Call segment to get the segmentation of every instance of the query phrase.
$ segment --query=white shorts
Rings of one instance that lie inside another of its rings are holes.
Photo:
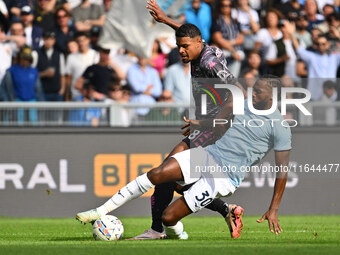
[[[210,166],[216,166],[217,165],[212,156],[201,147],[200,147],[184,151],[171,156],[176,159],[180,166],[185,181],[176,182],[181,185],[188,185],[194,183],[188,190],[184,192],[184,196],[185,200],[192,212],[197,212],[212,202],[215,198],[233,195],[236,188],[229,180],[227,176],[223,173],[202,172],[195,172],[196,167],[198,166],[202,168]]]

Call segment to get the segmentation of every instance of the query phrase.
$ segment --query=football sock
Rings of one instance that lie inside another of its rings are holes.
[[[172,226],[167,226],[163,225],[167,235],[170,239],[179,239],[184,229],[183,225],[181,221],[178,221],[176,225]]]
[[[129,183],[121,189],[113,196],[106,202],[101,206],[97,208],[97,212],[102,216],[116,209],[127,202],[133,199],[137,198],[149,190],[154,186],[150,181],[147,176],[147,172]]]
[[[208,204],[205,208],[209,209],[213,211],[219,212],[224,218],[228,215],[228,204],[222,200],[218,198],[218,199],[213,200],[210,204]]]
[[[161,233],[163,230],[162,219],[162,215],[167,206],[169,205],[173,198],[173,195],[175,187],[175,183],[171,182],[172,183],[165,183],[158,185],[155,186],[155,190],[151,198],[152,221],[152,225],[151,228],[156,231]]]

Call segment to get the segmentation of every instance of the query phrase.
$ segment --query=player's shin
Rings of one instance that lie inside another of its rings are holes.
[[[149,190],[154,186],[150,181],[148,178],[146,173],[145,173],[129,183],[121,189],[114,195],[105,203],[101,206],[97,208],[98,213],[102,216],[114,210],[131,200],[137,198],[145,193]]]

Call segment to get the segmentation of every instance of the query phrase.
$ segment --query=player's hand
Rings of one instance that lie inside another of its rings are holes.
[[[188,123],[184,125],[181,128],[182,130],[186,128],[186,129],[183,133],[182,131],[182,135],[186,136],[190,135],[190,130],[193,129],[198,129],[200,126],[200,124],[198,120],[191,120],[187,119],[184,115],[183,120]]]
[[[182,133],[183,136],[187,136],[190,135],[190,124],[186,124],[181,127],[182,130],[185,129]]]
[[[150,10],[151,11],[149,11],[153,18],[158,22],[165,23],[167,18],[168,18],[167,16],[159,6],[155,0],[149,0],[151,1],[147,1],[148,6],[145,7]]]
[[[262,217],[261,219],[255,221],[259,222],[257,223],[262,223],[265,219],[268,220],[269,228],[271,232],[276,234],[277,235],[281,233],[283,231],[279,223],[277,214],[277,210],[271,209],[269,209]]]

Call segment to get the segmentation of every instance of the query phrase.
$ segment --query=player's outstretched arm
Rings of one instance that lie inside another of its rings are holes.
[[[269,227],[270,231],[276,234],[277,235],[283,231],[279,223],[278,218],[278,211],[281,199],[285,189],[287,179],[287,175],[288,173],[283,171],[279,171],[281,172],[278,172],[276,177],[274,189],[274,192],[270,206],[267,212],[263,215],[261,219],[256,221],[259,223],[263,222],[265,219],[268,220]],[[288,166],[289,162],[289,159],[290,151],[277,151],[276,150],[275,155],[276,166],[281,167]]]
[[[159,6],[155,0],[151,0],[147,1],[148,6],[145,7],[148,9],[153,18],[158,22],[163,23],[171,27],[175,30],[177,30],[181,25],[181,24],[176,22],[167,16]]]

